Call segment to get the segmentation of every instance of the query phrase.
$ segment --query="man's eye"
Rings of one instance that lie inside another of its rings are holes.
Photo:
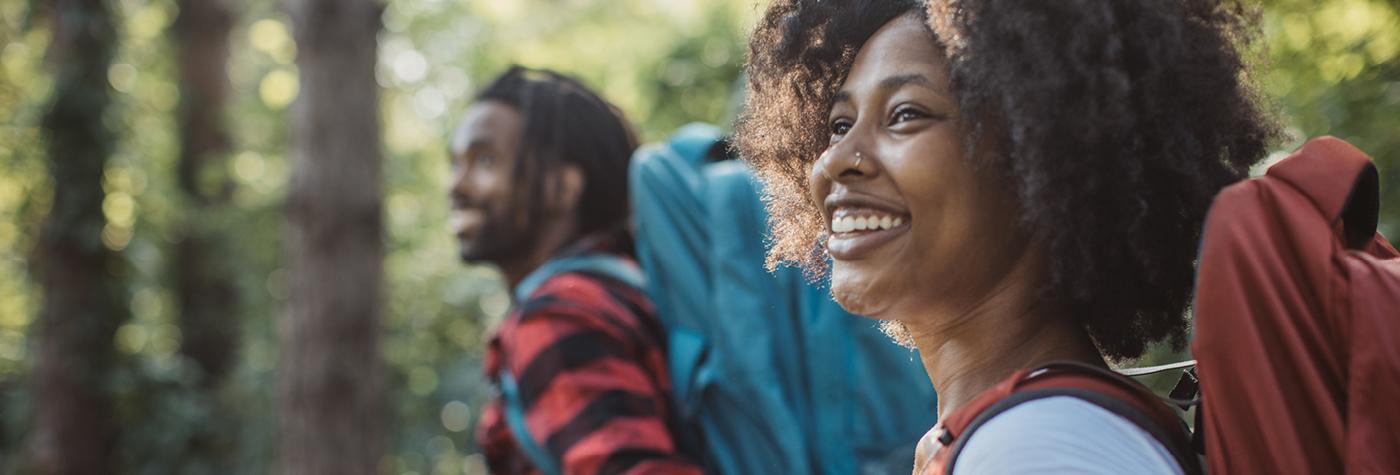
[[[475,158],[476,165],[481,166],[489,167],[495,165],[495,160],[493,156],[487,155],[482,155]]]

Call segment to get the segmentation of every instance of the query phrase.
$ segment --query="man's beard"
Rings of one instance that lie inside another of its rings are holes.
[[[505,215],[488,208],[484,220],[474,239],[469,243],[459,242],[459,256],[464,262],[500,264],[522,260],[528,258],[535,244],[537,235],[524,231],[524,226],[517,226]]]

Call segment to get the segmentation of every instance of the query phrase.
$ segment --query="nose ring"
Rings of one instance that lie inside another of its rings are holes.
[[[859,152],[854,153],[855,160],[850,168],[859,168],[863,160],[863,155]],[[819,165],[822,174],[829,180],[835,180],[828,172],[825,166]],[[831,155],[824,155],[821,161],[826,161],[832,159]]]

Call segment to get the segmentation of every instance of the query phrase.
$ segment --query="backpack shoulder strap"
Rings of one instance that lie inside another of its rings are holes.
[[[967,408],[949,416],[942,424],[942,430],[935,434],[944,454],[935,458],[935,463],[942,463],[942,473],[951,474],[958,457],[973,432],[999,414],[1026,402],[1057,396],[1069,396],[1093,404],[1125,419],[1144,430],[1170,452],[1187,475],[1203,474],[1198,456],[1191,450],[1189,432],[1185,424],[1167,405],[1148,389],[1135,381],[1108,370],[1078,363],[1058,362],[1034,370],[1022,371],[977,398]]]
[[[516,286],[514,292],[517,302],[523,302],[550,278],[562,273],[577,272],[602,276],[616,280],[635,289],[644,289],[646,285],[646,276],[636,264],[622,257],[604,253],[595,253],[550,260],[529,274]]]
[[[498,375],[506,422],[514,439],[535,468],[545,475],[562,475],[559,461],[535,440],[526,423],[524,405],[519,393],[517,384],[511,372],[503,368]]]

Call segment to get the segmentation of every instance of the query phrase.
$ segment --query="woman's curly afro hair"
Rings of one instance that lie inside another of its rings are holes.
[[[748,60],[749,98],[737,128],[737,146],[765,183],[773,233],[768,265],[792,261],[819,273],[827,264],[817,245],[826,233],[820,213],[808,197],[807,172],[830,141],[826,121],[833,95],[843,81],[859,48],[884,24],[903,15],[915,15],[929,23],[949,57],[950,78],[969,138],[992,134],[998,155],[990,165],[1014,187],[1020,202],[1020,224],[1049,255],[1048,295],[1074,312],[1106,356],[1117,359],[1139,357],[1149,343],[1168,339],[1178,347],[1184,344],[1197,245],[1204,216],[1216,192],[1247,175],[1248,168],[1262,158],[1278,130],[1250,84],[1245,53],[1255,36],[1255,11],[1225,0],[932,0],[775,0],[751,35]]]

